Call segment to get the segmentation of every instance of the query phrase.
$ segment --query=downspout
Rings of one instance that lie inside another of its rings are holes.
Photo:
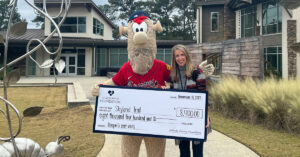
[[[96,46],[94,38],[93,40],[93,44],[92,59],[92,75],[95,76],[96,74],[97,69],[95,68],[97,68],[96,65],[96,60],[97,62],[96,57],[96,53],[95,55],[96,51]]]

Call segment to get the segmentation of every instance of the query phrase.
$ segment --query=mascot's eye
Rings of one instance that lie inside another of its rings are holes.
[[[132,28],[133,33],[139,32],[139,30],[140,26],[136,23],[133,23]]]
[[[144,22],[143,21],[140,25],[140,31],[143,32],[147,32],[147,27],[148,27],[146,23]]]
[[[147,24],[144,22],[143,21],[140,25],[136,23],[133,23],[132,28],[132,29],[134,33],[141,32],[145,32],[146,34],[147,30]]]

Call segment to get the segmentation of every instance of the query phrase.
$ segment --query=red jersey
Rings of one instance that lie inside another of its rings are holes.
[[[142,75],[137,74],[133,72],[130,62],[125,63],[121,68],[119,71],[112,79],[115,84],[119,86],[137,87],[150,88],[160,88],[161,86],[165,86],[165,81],[169,82],[170,68],[167,64],[163,62],[156,59],[155,58],[152,68],[146,74]]]

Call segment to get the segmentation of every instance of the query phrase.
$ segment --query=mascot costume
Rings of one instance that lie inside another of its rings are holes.
[[[161,23],[158,20],[155,25],[154,25],[150,19],[148,13],[141,11],[136,11],[130,16],[129,20],[128,27],[119,26],[119,30],[121,35],[127,32],[128,36],[128,55],[129,61],[122,66],[117,74],[111,79],[101,84],[104,85],[111,85],[132,87],[153,88],[160,88],[161,86],[165,86],[165,82],[169,80],[170,70],[170,66],[163,62],[156,59],[156,54],[157,50],[156,43],[156,31],[162,31]],[[122,142],[121,151],[122,157],[138,157],[141,143],[143,139],[144,140],[146,147],[148,157],[164,157],[165,153],[165,148],[166,140],[163,138],[159,138],[136,136],[122,135]],[[206,65],[206,62],[200,63],[200,66],[206,74],[210,74],[214,71],[214,67],[211,65]],[[96,84],[92,89],[92,96],[99,96],[99,88]]]

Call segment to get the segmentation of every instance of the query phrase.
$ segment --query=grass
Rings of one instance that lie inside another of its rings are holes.
[[[44,107],[42,111],[38,116],[32,117],[23,117],[23,124],[21,134],[17,137],[26,137],[36,141],[44,148],[50,141],[56,141],[57,137],[63,135],[70,135],[72,140],[63,143],[65,150],[65,156],[68,157],[96,156],[102,147],[104,142],[104,135],[102,134],[92,132],[94,113],[90,106],[82,106],[69,109],[67,108],[66,87],[10,87],[8,90],[8,100],[12,102],[22,114],[23,110],[29,107],[36,106],[42,106]],[[8,137],[8,128],[6,119],[0,113],[0,137]],[[14,124],[13,128],[16,130],[17,126],[15,114],[10,110]],[[1,102],[0,108],[5,111],[5,106]],[[1,90],[0,95],[3,96],[3,90]]]
[[[273,131],[266,128],[262,126],[254,125],[234,119],[225,117],[221,114],[216,112],[211,111],[210,114],[213,129],[223,133],[232,138],[242,143],[250,148],[259,154],[260,156],[265,157],[300,157],[300,135],[294,135],[277,131]]]
[[[291,79],[289,80],[285,79],[277,80],[279,79],[270,78],[263,81],[255,80],[248,78],[244,80],[241,80],[235,77],[221,79],[220,83],[215,84],[209,89],[210,99],[213,101],[212,108],[221,112],[226,115],[240,119],[242,119],[254,124],[261,124],[268,128],[280,130],[292,133],[296,133],[300,134],[300,79]]]

